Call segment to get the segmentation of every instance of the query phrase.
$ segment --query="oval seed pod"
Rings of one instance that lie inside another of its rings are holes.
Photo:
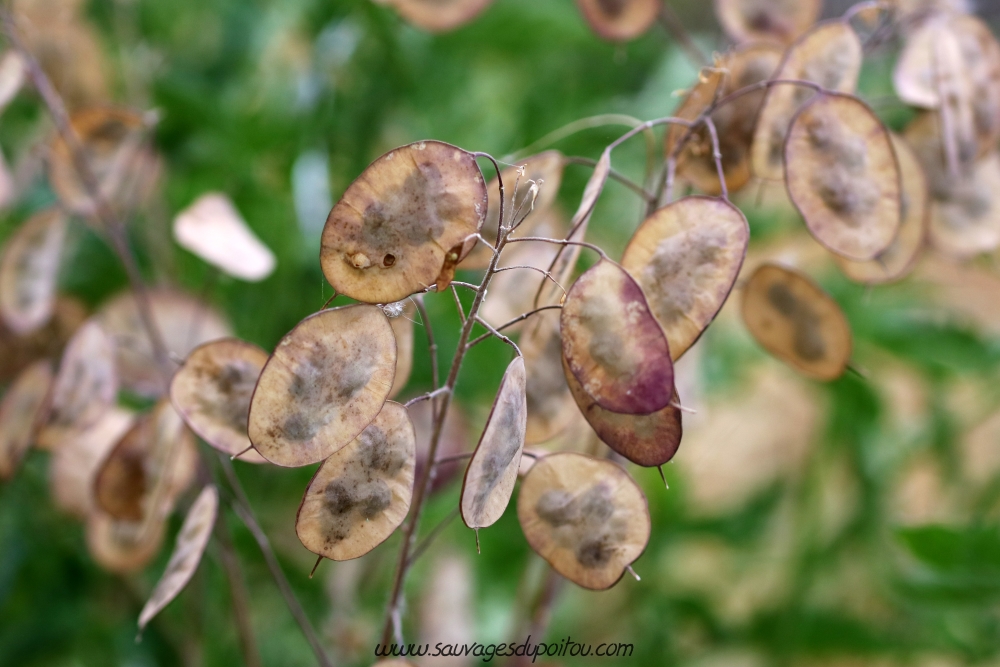
[[[742,306],[742,315],[747,328],[760,345],[773,355],[805,375],[821,380],[831,380],[840,376],[846,368],[851,357],[852,339],[849,324],[837,303],[807,276],[795,270],[766,262],[755,270],[744,288]]]
[[[323,231],[320,261],[324,275],[336,291],[358,300],[371,303],[389,303],[399,301],[435,283],[448,264],[450,272],[471,246],[466,247],[466,240],[477,233],[485,218],[488,203],[485,181],[473,155],[459,148],[441,142],[425,141],[397,148],[374,161],[351,185],[331,211]],[[439,291],[448,284],[438,282]]]
[[[35,214],[20,227],[6,243],[0,261],[0,315],[5,323],[13,332],[23,335],[37,330],[47,323],[54,310],[57,281],[67,228],[67,218],[58,208],[50,208]]]
[[[248,431],[251,442],[263,457],[279,466],[296,467],[322,461],[352,441],[379,414],[393,384],[397,354],[395,338],[389,320],[379,307],[360,304],[321,311],[306,318],[282,339],[263,369],[251,402]]]
[[[518,236],[532,236],[538,225],[547,219],[546,215],[556,200],[561,183],[565,163],[563,156],[559,151],[549,150],[521,160],[501,171],[505,191],[504,206],[505,225],[523,219],[518,226]],[[492,246],[496,241],[499,219],[499,182],[495,176],[487,185],[489,206],[486,217],[479,231],[486,243],[481,240],[462,262],[462,269],[486,269],[494,255],[487,245]],[[518,172],[523,168],[523,176]]]
[[[927,179],[913,150],[905,141],[895,134],[891,134],[893,148],[900,168],[901,182],[901,225],[893,242],[873,259],[861,262],[853,261],[834,255],[836,262],[847,277],[854,281],[865,284],[881,284],[901,279],[911,270],[924,244],[929,216],[929,197]]]
[[[273,252],[254,234],[229,198],[222,193],[205,193],[175,217],[173,224],[173,235],[177,243],[197,256],[231,276],[252,282],[263,280],[273,272],[276,262]]]
[[[522,483],[517,504],[518,519],[529,545],[561,575],[583,587],[594,590],[605,590],[618,582],[627,567],[641,555],[648,542],[651,526],[647,501],[641,490],[624,469],[612,462],[574,453],[556,453],[544,457],[533,466]]]
[[[736,42],[742,42],[755,40],[774,41],[783,44],[789,44],[812,26],[819,17],[822,7],[822,0],[714,0],[715,14],[726,35]]]
[[[879,119],[861,100],[849,95],[825,94],[815,97],[801,108],[791,123],[785,144],[786,186],[790,197],[816,240],[833,252],[849,259],[869,260],[885,250],[896,236],[901,222],[901,177],[889,133]]]
[[[527,410],[526,444],[537,444],[549,441],[569,426],[578,413],[562,370],[562,344],[559,325],[560,321],[560,311],[552,309],[539,312],[528,320],[528,324],[519,341],[526,369],[526,388]]]
[[[13,49],[7,49],[0,58],[0,112],[2,112],[21,90],[26,82],[28,71],[27,64],[21,53]]]
[[[383,310],[390,319],[390,323],[396,340],[397,356],[394,380],[388,398],[393,398],[405,387],[409,380],[412,369],[414,341],[414,318],[416,314],[416,307],[410,299],[391,305],[393,309],[385,308]]]
[[[166,390],[147,331],[142,322],[133,294],[126,292],[111,299],[100,308],[97,315],[98,321],[115,343],[117,368],[121,387],[145,396],[156,397]],[[147,289],[146,295],[155,324],[170,355],[175,358],[185,358],[192,349],[206,341],[231,336],[230,328],[216,311],[193,297],[170,289]]]
[[[462,489],[460,509],[463,520],[468,527],[476,529],[492,525],[501,517],[509,502],[516,480],[522,451],[524,446],[527,415],[525,366],[523,358],[518,356],[508,366],[487,420],[483,434],[466,470]]]
[[[744,260],[749,240],[749,228],[745,217],[739,209],[723,200],[699,196],[689,196],[671,203],[657,210],[639,226],[622,255],[622,267],[632,275],[639,284],[649,304],[649,308],[666,335],[672,357],[675,361],[695,342],[715,317],[730,294]]]
[[[181,592],[193,576],[203,556],[216,521],[219,499],[215,486],[209,485],[202,490],[190,508],[178,534],[175,546],[165,570],[140,613],[138,623],[140,631],[165,607]]]
[[[137,522],[116,519],[98,509],[87,516],[86,539],[89,553],[98,565],[110,572],[121,574],[128,574],[142,569],[156,556],[163,542],[165,531],[165,521],[163,517]]]
[[[648,414],[664,408],[671,400],[673,384],[673,367],[666,337],[652,314],[640,287],[625,270],[610,260],[604,259],[580,276],[567,295],[561,313],[560,324],[563,354],[572,373],[592,398],[605,409],[626,414]]]
[[[567,367],[565,376],[573,397],[580,411],[599,438],[613,450],[635,464],[647,467],[659,466],[671,460],[678,450],[682,435],[681,411],[673,404],[677,402],[675,390],[673,403],[660,410],[646,415],[626,415],[612,412],[600,407],[583,389]]]
[[[387,539],[402,522],[408,511],[413,491],[416,449],[414,429],[405,408],[396,402],[386,402],[381,412],[356,439],[335,453],[320,466],[307,488],[296,518],[296,533],[304,546],[315,554],[334,560],[349,560],[366,554]]]
[[[115,352],[113,342],[95,319],[90,319],[80,327],[66,346],[53,386],[51,408],[46,426],[39,435],[38,445],[46,449],[56,449],[71,436],[85,430],[97,422],[117,400],[118,380],[115,368]]]
[[[577,5],[587,22],[595,33],[604,39],[612,41],[627,41],[638,37],[645,33],[655,21],[661,8],[658,0],[577,0]]]
[[[838,21],[830,21],[816,26],[790,47],[773,78],[777,80],[804,80],[814,82],[828,91],[851,93],[855,90],[862,62],[862,45],[856,33],[848,24]],[[791,84],[780,84],[769,87],[758,118],[751,149],[751,168],[755,177],[778,181],[784,177],[784,146],[789,124],[801,105],[815,94],[811,88]]]
[[[6,384],[32,363],[42,358],[56,358],[61,355],[66,344],[74,332],[87,318],[86,307],[77,299],[60,295],[56,300],[53,315],[45,326],[28,335],[20,336],[8,330],[0,317],[0,383]]]
[[[53,375],[50,363],[46,360],[40,360],[27,367],[7,389],[0,402],[0,481],[9,480],[19,467],[25,454],[32,443],[36,432],[46,418]]]
[[[434,33],[449,32],[473,20],[491,4],[493,0],[376,0],[374,1],[392,6],[404,20],[424,30]]]
[[[712,105],[716,102],[720,95],[729,72],[720,66],[711,68],[703,68],[699,74],[698,82],[688,92],[672,115],[677,118],[689,121],[694,121]],[[678,124],[670,124],[665,136],[665,155],[669,156],[675,149],[678,143],[689,131],[688,127]]]
[[[236,459],[254,463],[262,463],[266,461],[252,446],[247,432],[251,399],[259,377],[269,355],[256,345],[236,339],[229,338],[215,340],[201,345],[192,352],[175,374],[170,384],[170,397],[173,405],[189,428],[212,447],[232,456],[243,453]]]
[[[177,497],[193,481],[197,458],[197,452],[190,432],[169,401],[161,400],[152,411],[141,416],[134,425],[115,446],[101,464],[94,481],[94,496],[99,509],[113,518],[125,521],[140,522],[168,513]]]

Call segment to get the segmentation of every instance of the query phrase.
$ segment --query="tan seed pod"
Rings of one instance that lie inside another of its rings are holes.
[[[523,358],[518,356],[508,366],[487,420],[483,434],[466,470],[461,496],[460,509],[463,520],[468,527],[476,529],[492,525],[502,516],[510,500],[516,480],[522,451],[524,446],[527,415],[525,366]]]
[[[672,115],[677,118],[688,121],[694,121],[718,100],[722,91],[729,72],[725,68],[719,67],[703,68],[699,75],[698,82],[690,89]],[[670,156],[676,148],[678,143],[689,131],[689,127],[679,124],[671,124],[665,135],[665,155]]]
[[[651,467],[662,465],[673,458],[680,444],[682,433],[681,411],[676,406],[676,390],[672,403],[661,410],[645,415],[626,415],[612,412],[600,407],[583,389],[567,367],[565,376],[572,394],[580,411],[599,438],[616,452],[637,465]]]
[[[214,486],[209,485],[202,490],[190,508],[177,537],[176,544],[163,574],[157,583],[140,613],[138,623],[140,631],[165,607],[181,592],[194,575],[206,548],[216,521],[219,501],[218,492]]]
[[[527,420],[526,433],[526,444],[537,444],[547,442],[559,434],[570,425],[577,413],[574,400],[570,393],[566,378],[562,371],[562,344],[559,326],[561,313],[554,309],[540,312],[528,320],[528,324],[519,342],[524,358],[526,373]]]
[[[0,111],[6,108],[22,88],[27,79],[27,68],[26,61],[20,53],[13,49],[8,49],[0,59]]]
[[[852,337],[849,325],[841,309],[831,297],[802,272],[766,262],[755,270],[744,288],[742,306],[742,315],[747,328],[761,346],[778,358],[805,375],[820,380],[835,380],[844,372],[850,360],[852,345]]]
[[[395,338],[389,321],[381,309],[375,306],[360,304],[321,311],[306,318],[281,340],[262,372],[251,402],[248,433],[252,444],[264,458],[280,466],[295,467],[322,461],[352,441],[379,413],[393,384],[397,354]]]
[[[859,99],[850,95],[825,94],[815,97],[801,108],[791,123],[785,144],[786,186],[790,197],[816,239],[834,253],[853,260],[869,260],[885,250],[896,236],[901,222],[901,176],[889,133],[877,116]]]
[[[77,434],[95,424],[116,402],[118,390],[114,344],[95,319],[91,319],[79,328],[67,345],[54,381],[50,411],[47,423],[38,438],[39,446],[46,449],[56,449]]]
[[[46,417],[53,375],[50,363],[46,360],[40,360],[27,367],[9,387],[0,402],[0,481],[9,480],[18,469],[38,430]]]
[[[156,556],[163,542],[165,531],[165,520],[160,518],[144,522],[135,522],[116,519],[99,510],[93,512],[87,517],[86,538],[88,549],[92,557],[99,566],[113,573],[128,574],[142,569]]]
[[[673,367],[666,337],[653,315],[640,287],[625,270],[610,260],[604,259],[580,276],[569,292],[562,308],[560,324],[563,354],[571,372],[597,404],[611,411],[628,414],[648,414],[664,408],[671,400],[673,384]]]
[[[391,6],[408,22],[428,32],[437,33],[449,32],[473,20],[491,4],[494,0],[374,0],[377,2]]]
[[[538,225],[546,220],[546,215],[557,198],[565,165],[563,156],[559,151],[549,150],[521,160],[501,172],[505,190],[504,207],[505,225],[524,218],[518,228],[517,235],[532,236]],[[499,181],[494,177],[487,186],[489,203],[487,214],[480,231],[483,238],[491,247],[496,240],[499,219]],[[475,248],[461,263],[463,269],[486,269],[494,253],[480,240]],[[523,176],[518,172],[523,168]]]
[[[67,438],[56,446],[51,456],[49,468],[50,490],[56,507],[63,511],[80,519],[85,519],[94,508],[93,490],[94,480],[100,465],[114,447],[134,424],[136,414],[123,409],[113,407],[102,415],[98,421],[87,429]]]
[[[303,545],[313,553],[338,561],[357,558],[369,552],[388,538],[402,522],[408,512],[413,492],[415,463],[415,433],[406,409],[402,405],[390,401],[358,437],[335,453],[320,466],[307,488],[296,518],[296,532]]]
[[[560,574],[582,587],[595,590],[607,589],[617,583],[629,565],[641,555],[648,542],[651,526],[647,501],[641,490],[624,469],[612,462],[574,453],[555,453],[547,456],[534,464],[522,483],[517,502],[517,511],[522,530],[530,546]]]
[[[654,316],[666,335],[672,357],[675,361],[697,340],[719,311],[731,292],[744,260],[749,239],[749,228],[745,217],[739,209],[723,200],[700,196],[689,196],[662,207],[645,220],[635,232],[622,256],[622,267],[631,274],[640,285]]]
[[[851,93],[855,91],[862,62],[862,46],[856,32],[847,24],[837,20],[818,24],[789,48],[773,79],[778,80],[803,80],[815,83],[829,91]],[[801,105],[814,95],[814,91],[807,87],[789,84],[777,84],[769,88],[759,115],[751,148],[751,170],[755,177],[771,180],[781,180],[784,176],[784,147],[789,125]]]
[[[159,169],[153,162],[148,164],[142,150],[145,141],[146,119],[141,115],[126,108],[95,107],[75,112],[70,119],[71,126],[87,155],[90,168],[99,185],[103,199],[117,208],[128,209],[145,195],[144,189],[148,188],[149,169]],[[50,145],[49,160],[49,181],[66,210],[79,215],[93,216],[99,213],[76,169],[70,148],[58,134]]]
[[[6,243],[0,261],[0,315],[5,323],[13,332],[24,335],[36,331],[46,324],[52,315],[55,305],[57,281],[67,229],[67,218],[59,209],[51,208],[37,213],[22,225]]]
[[[819,17],[822,7],[822,0],[715,0],[714,4],[716,16],[725,33],[735,42],[743,42],[755,40],[773,41],[783,44],[790,44],[813,25]]]
[[[42,358],[59,358],[68,340],[87,317],[86,307],[79,301],[71,297],[59,296],[56,300],[53,315],[45,326],[26,336],[20,336],[9,330],[0,319],[0,382],[5,384],[15,377],[30,364]]]
[[[166,389],[145,327],[131,292],[125,292],[113,298],[101,307],[98,313],[99,322],[115,342],[117,366],[121,387],[146,396],[160,396]],[[189,295],[169,289],[148,289],[146,295],[154,321],[168,351],[175,358],[185,358],[192,349],[205,342],[231,335],[229,327],[216,311]]]
[[[179,245],[231,276],[252,282],[263,280],[273,272],[276,262],[273,252],[254,234],[229,198],[223,194],[214,192],[202,195],[174,218],[173,235]]]
[[[189,427],[209,445],[231,456],[244,452],[237,460],[263,464],[266,460],[252,447],[247,431],[251,398],[269,354],[253,344],[232,338],[211,341],[200,346],[193,351],[174,375],[170,388],[170,397],[174,407]]]
[[[329,215],[322,235],[321,266],[326,278],[337,291],[357,300],[372,303],[389,303],[399,301],[436,283],[439,290],[448,285],[437,281],[442,272],[450,273],[472,245],[465,242],[479,231],[485,217],[488,203],[485,181],[473,155],[459,148],[438,141],[424,141],[397,148],[374,161],[351,185]]]
[[[604,39],[612,41],[627,41],[643,35],[656,20],[661,8],[658,0],[575,0],[582,14],[594,32]]]
[[[198,454],[190,432],[169,401],[161,400],[152,411],[141,416],[102,462],[94,480],[93,492],[98,509],[115,519],[131,522],[143,522],[167,514],[176,499],[193,481]]]
[[[925,242],[929,215],[929,196],[926,176],[912,148],[897,135],[891,134],[892,144],[900,167],[901,183],[901,224],[896,236],[890,245],[873,259],[861,262],[853,261],[835,255],[836,262],[847,277],[854,281],[865,284],[880,284],[899,280],[910,272]]]
[[[393,398],[405,387],[409,380],[412,369],[414,349],[414,331],[416,311],[416,307],[410,299],[393,305],[401,308],[398,313],[390,316],[390,323],[396,340],[397,354],[395,374],[393,383],[388,398]]]

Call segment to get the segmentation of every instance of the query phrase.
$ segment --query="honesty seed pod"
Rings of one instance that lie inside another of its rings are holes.
[[[774,41],[788,45],[815,23],[819,16],[822,8],[822,0],[714,0],[715,12],[721,26],[726,34],[737,43],[754,40]]]
[[[850,361],[852,338],[849,324],[836,302],[808,277],[798,271],[773,264],[766,263],[757,268],[748,281],[743,292],[742,315],[748,329],[760,345],[772,354],[805,375],[821,380],[834,380],[843,373]]]
[[[216,487],[209,485],[204,488],[193,503],[178,534],[175,546],[165,570],[139,615],[138,624],[140,631],[165,607],[180,593],[194,575],[206,548],[216,521],[219,501]]]
[[[607,40],[616,41],[627,41],[640,36],[646,32],[655,21],[661,8],[659,0],[576,0],[579,9],[590,26],[597,35]]]
[[[391,6],[408,22],[430,32],[448,32],[471,21],[491,4],[493,0],[375,0],[375,2]]]
[[[257,346],[237,339],[217,339],[200,346],[193,351],[174,375],[170,387],[170,397],[174,407],[192,430],[212,447],[231,456],[244,453],[237,459],[261,464],[266,460],[253,448],[247,433],[251,399],[259,377],[269,355]]]
[[[525,389],[526,381],[524,360],[519,355],[508,366],[487,420],[483,434],[466,470],[462,490],[460,508],[463,520],[468,527],[476,529],[492,525],[501,517],[509,502],[515,484],[524,443],[527,418],[527,407]]]
[[[635,464],[648,467],[660,466],[672,459],[679,447],[682,435],[681,411],[677,406],[676,390],[672,403],[658,411],[645,415],[628,415],[612,412],[601,407],[590,397],[564,364],[566,381],[580,411],[599,438],[613,450]]]
[[[39,360],[26,368],[8,388],[0,401],[0,482],[10,479],[19,467],[26,452],[31,445],[36,432],[46,417],[53,375],[50,363],[46,360]]]
[[[816,239],[833,252],[849,259],[869,260],[885,250],[896,236],[901,222],[901,176],[889,133],[878,118],[862,101],[850,95],[824,94],[815,97],[801,108],[791,123],[785,143],[786,185],[790,197]]]
[[[622,266],[639,284],[652,312],[667,338],[671,355],[675,361],[697,340],[728,298],[744,260],[749,239],[749,228],[745,217],[739,209],[724,200],[690,195],[657,210],[639,226],[622,255]]]
[[[851,93],[855,90],[862,63],[862,45],[856,33],[848,24],[838,21],[830,21],[816,26],[789,48],[773,79],[778,80],[803,80],[812,82],[829,91]],[[815,94],[811,88],[793,84],[776,84],[769,88],[759,115],[751,149],[751,168],[755,177],[778,181],[784,177],[784,145],[790,122],[801,105]]]
[[[136,522],[116,519],[98,509],[87,516],[86,539],[89,553],[97,564],[108,571],[121,574],[128,574],[142,569],[157,555],[163,542],[166,525],[163,517]]]
[[[406,410],[401,404],[387,401],[381,412],[352,442],[335,453],[320,466],[307,488],[296,517],[296,533],[304,546],[315,554],[334,560],[349,560],[366,554],[385,540],[402,522],[408,512],[413,491],[415,463],[415,432]]]
[[[901,220],[900,227],[892,243],[872,260],[860,262],[848,260],[837,255],[834,256],[838,265],[847,277],[854,281],[866,284],[878,284],[890,282],[904,277],[912,268],[924,244],[929,216],[929,196],[927,179],[914,152],[905,141],[895,134],[891,134],[892,144],[900,169],[901,193]]]
[[[560,324],[563,355],[571,372],[598,405],[614,412],[630,414],[648,414],[664,408],[671,400],[673,384],[673,367],[666,337],[652,314],[640,287],[625,270],[610,260],[604,259],[580,276],[569,292],[562,309]]]
[[[478,232],[486,216],[488,202],[485,181],[473,155],[459,148],[438,141],[425,141],[397,148],[377,159],[354,181],[331,211],[323,231],[320,261],[324,275],[338,292],[355,299],[371,303],[389,303],[399,301],[436,283],[440,291],[451,280],[437,281],[443,271],[453,273],[455,266],[473,246],[465,242]]]
[[[412,369],[413,361],[414,333],[414,318],[416,314],[416,307],[410,299],[393,304],[383,310],[390,319],[390,323],[395,337],[397,350],[397,357],[394,380],[388,398],[393,398],[405,387],[409,380]]]
[[[306,318],[282,339],[263,369],[251,402],[248,429],[249,438],[259,453],[273,464],[289,467],[301,466],[322,461],[352,441],[379,414],[393,384],[397,354],[395,338],[389,320],[378,306],[359,304],[321,311]]]
[[[67,228],[67,220],[65,214],[57,208],[50,208],[37,213],[24,223],[6,242],[0,261],[0,315],[5,323],[13,332],[23,335],[37,330],[46,324],[52,315],[55,304],[56,286]]]
[[[530,546],[560,574],[582,587],[595,590],[607,589],[619,581],[626,568],[642,554],[648,542],[651,526],[646,497],[625,470],[613,462],[574,453],[556,453],[544,457],[533,466],[522,483],[517,502],[517,511],[522,530]]]
[[[0,383],[7,383],[33,362],[43,358],[57,358],[61,355],[66,344],[76,330],[87,318],[86,308],[78,299],[59,295],[56,300],[52,316],[46,325],[30,334],[20,336],[6,328],[0,316]]]

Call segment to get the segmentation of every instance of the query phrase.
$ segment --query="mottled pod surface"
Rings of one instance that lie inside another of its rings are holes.
[[[239,460],[260,463],[265,461],[253,447],[247,434],[250,404],[258,379],[269,355],[256,345],[232,338],[210,341],[193,350],[174,376],[170,388],[170,398],[175,408],[190,428],[211,446],[233,457],[250,448]]]
[[[674,457],[679,447],[682,435],[682,417],[680,409],[674,405],[677,401],[675,391],[672,404],[647,415],[628,415],[612,412],[601,407],[585,392],[567,367],[565,375],[571,393],[580,411],[600,439],[612,449],[637,465],[651,467],[662,465]]]
[[[847,277],[854,281],[865,284],[881,284],[901,279],[911,270],[924,245],[929,217],[929,195],[927,179],[912,148],[897,135],[892,134],[892,143],[900,169],[901,195],[901,223],[896,235],[888,247],[870,261],[854,261],[835,255],[836,262]]]
[[[397,148],[378,158],[354,181],[331,211],[322,234],[320,259],[324,276],[337,291],[357,300],[372,303],[389,303],[399,301],[435,283],[447,264],[452,268],[472,246],[465,241],[478,232],[486,216],[488,200],[485,181],[473,155],[457,147],[437,141],[424,141]]]
[[[622,267],[607,259],[602,260],[580,276],[569,291],[561,312],[560,325],[563,355],[571,372],[596,403],[609,410],[629,414],[647,414],[662,409],[670,402],[673,388],[673,367],[667,339],[652,313],[640,286]]]
[[[776,357],[806,375],[821,380],[831,380],[841,376],[849,362],[852,349],[852,337],[850,327],[838,304],[807,276],[795,270],[773,264],[762,264],[751,276],[743,290],[742,315],[748,329],[761,346]]]
[[[59,270],[67,228],[67,220],[65,214],[57,208],[50,208],[37,213],[27,220],[5,243],[0,261],[0,316],[11,331],[23,335],[37,330],[46,324],[51,317],[55,306],[55,295]]]
[[[817,25],[792,45],[772,78],[776,80],[802,80],[812,82],[829,91],[851,93],[855,90],[860,72],[863,54],[860,39],[848,24],[838,21],[831,21]],[[751,149],[751,168],[755,177],[780,181],[784,175],[784,147],[789,125],[801,105],[816,93],[810,87],[793,84],[776,84],[769,87],[759,115]]]
[[[715,12],[720,24],[727,35],[736,42],[757,41],[774,41],[784,44],[791,43],[816,22],[822,8],[822,0],[714,0]]]
[[[785,145],[786,185],[790,197],[816,239],[834,253],[855,260],[869,260],[885,250],[896,236],[901,222],[901,176],[889,133],[876,115],[859,99],[850,95],[824,94],[814,98],[801,108],[791,123]]]
[[[362,556],[384,541],[402,522],[408,511],[413,493],[415,462],[415,431],[405,408],[396,402],[387,402],[374,421],[347,446],[341,449],[324,462],[310,482],[297,514],[296,532],[303,545],[312,552],[333,560],[348,560]]]
[[[624,41],[636,38],[645,33],[655,21],[660,9],[659,0],[576,0],[578,7],[586,20],[595,33],[604,39],[614,41]]]
[[[517,502],[518,519],[529,545],[561,575],[586,589],[605,590],[618,582],[627,567],[641,555],[648,542],[651,526],[646,497],[625,470],[615,463],[580,454],[563,452],[546,456],[534,464],[522,483]]]
[[[8,388],[0,401],[0,480],[6,480],[12,477],[20,465],[25,454],[32,443],[34,436],[46,416],[53,377],[50,361],[40,359],[24,369]]]
[[[493,2],[493,0],[374,0],[378,2],[391,6],[408,22],[424,30],[431,32],[447,32],[459,27],[473,20]]]
[[[749,228],[745,217],[739,209],[724,200],[700,196],[689,196],[671,203],[657,210],[638,227],[623,254],[621,265],[640,285],[652,312],[667,337],[672,358],[676,360],[694,343],[715,317],[730,294],[744,260],[749,240]]]
[[[379,414],[393,384],[397,356],[396,341],[388,318],[378,306],[359,304],[321,311],[306,318],[282,339],[263,369],[251,402],[248,431],[251,442],[264,458],[280,466],[301,466],[322,461],[352,441]]]
[[[527,417],[525,361],[519,355],[508,366],[487,420],[483,434],[466,470],[462,490],[460,508],[463,520],[467,526],[475,529],[492,525],[501,517],[509,502],[516,480],[524,443]]]

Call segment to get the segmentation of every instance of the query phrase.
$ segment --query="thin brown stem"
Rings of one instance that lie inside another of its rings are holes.
[[[710,116],[705,116],[704,122],[710,134],[713,151],[713,158],[717,172],[720,186],[721,196],[725,201],[729,200],[728,189],[722,163],[722,157],[717,129]]]
[[[458,294],[456,286],[453,283],[451,286],[451,291],[453,296],[457,311],[460,317],[461,323],[464,324],[466,319],[466,316]]]
[[[250,606],[249,595],[239,560],[232,542],[231,529],[223,517],[216,523],[215,532],[223,566],[229,586],[234,618],[244,664],[248,667],[261,667],[261,662],[249,613]]]
[[[655,201],[655,195],[645,190],[644,188],[616,170],[612,169],[608,171],[610,178],[617,181],[631,190],[644,199],[645,202]],[[570,156],[564,158],[565,164],[572,164],[593,167],[597,167],[598,161],[591,158],[580,156]]]
[[[561,309],[562,305],[549,305],[536,308],[521,315],[495,328],[499,331],[514,325],[541,311],[556,309]],[[471,348],[484,341],[493,337],[493,333],[486,333],[469,342],[467,347]]]
[[[588,248],[598,253],[603,259],[607,259],[606,253],[597,245],[582,241],[578,241],[566,239],[556,239],[545,237],[520,237],[508,239],[510,243],[521,242],[543,242],[566,246],[571,245],[579,246]]]
[[[693,40],[680,19],[669,5],[667,0],[663,0],[658,18],[660,23],[682,48],[693,66],[698,69],[711,62],[708,57]]]
[[[413,550],[408,562],[408,566],[412,566],[429,547],[439,535],[460,513],[460,509],[456,506],[443,520],[439,522],[417,546]]]
[[[519,347],[509,338],[500,333],[479,316],[477,316],[476,319],[477,323],[487,329],[490,335],[492,335],[513,348],[516,352],[518,356],[523,356],[523,355]]]
[[[549,271],[530,265],[513,265],[511,266],[504,267],[496,269],[496,273],[512,270],[519,270],[526,269],[535,271],[541,273],[546,279],[550,280],[561,290],[563,294],[566,294],[566,289],[557,281],[555,279]]]

